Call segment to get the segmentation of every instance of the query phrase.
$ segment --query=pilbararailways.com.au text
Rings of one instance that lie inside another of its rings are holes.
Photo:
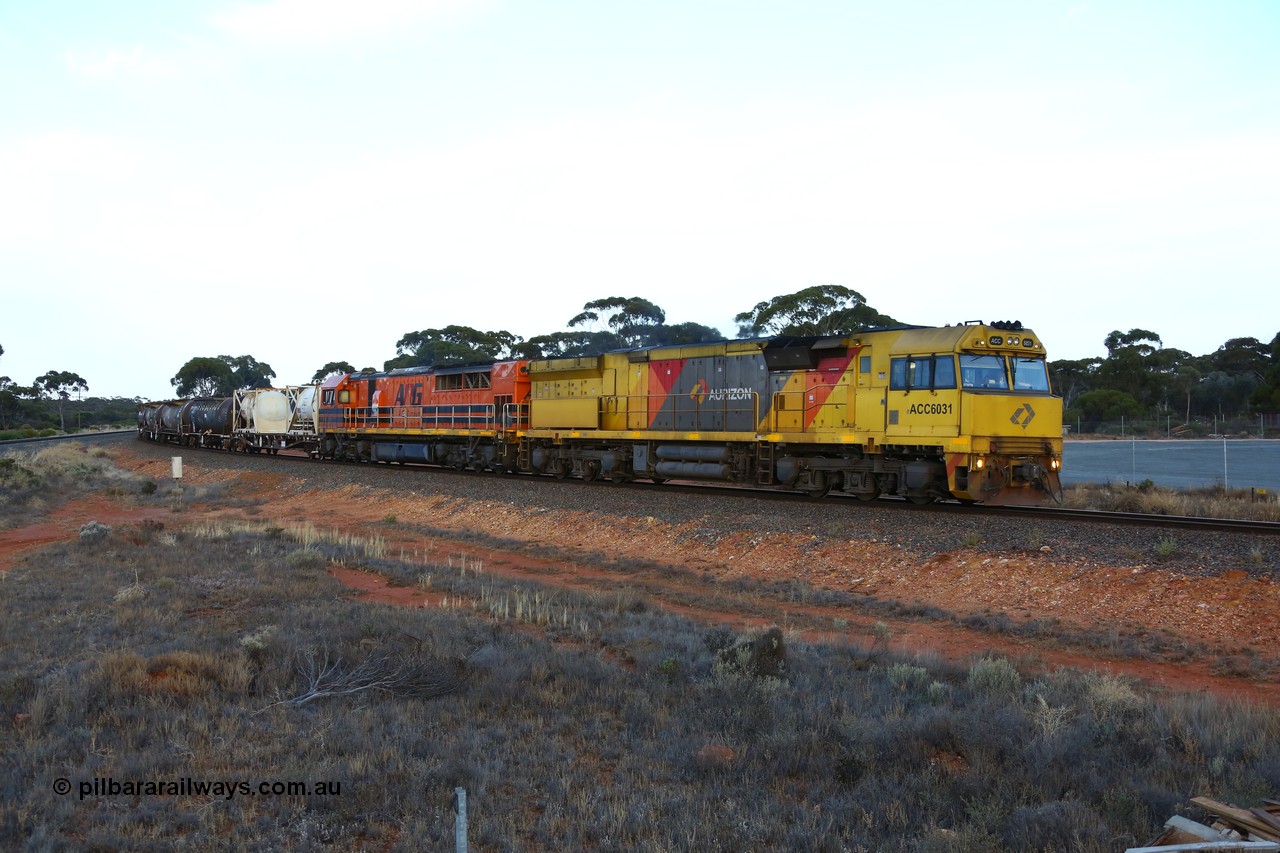
[[[141,796],[190,797],[206,797],[231,800],[238,796],[341,796],[341,781],[265,781],[259,782],[224,780],[208,781],[186,777],[171,779],[131,779],[119,780],[113,777],[96,777],[78,782],[76,786],[80,800],[99,797]],[[69,779],[59,778],[53,782],[53,793],[63,796],[71,793],[74,787]]]

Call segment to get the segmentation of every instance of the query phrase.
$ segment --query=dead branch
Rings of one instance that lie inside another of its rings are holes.
[[[461,686],[465,675],[463,662],[413,658],[398,651],[374,651],[362,660],[350,664],[335,656],[326,645],[318,649],[303,650],[298,653],[296,666],[305,688],[297,696],[274,703],[270,707],[281,704],[298,707],[319,699],[357,694],[368,691],[379,691],[402,698],[434,698],[454,692]]]

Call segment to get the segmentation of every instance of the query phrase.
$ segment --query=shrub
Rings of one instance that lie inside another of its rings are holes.
[[[1127,679],[1107,673],[1091,672],[1084,677],[1085,699],[1093,716],[1102,721],[1118,723],[1143,709],[1147,704]]]
[[[110,533],[111,527],[93,520],[82,526],[79,531],[79,539],[82,544],[94,544],[105,540]]]
[[[1028,851],[1054,850],[1107,853],[1113,849],[1110,830],[1093,810],[1078,800],[1071,799],[1051,802],[1036,806],[1027,806],[1016,809],[1009,820],[1004,833],[1004,841],[1011,850]]]
[[[716,671],[718,675],[735,675],[753,679],[777,679],[782,676],[785,666],[786,648],[781,630],[775,626],[761,633],[740,635],[730,646],[718,650],[716,657]]]
[[[930,673],[922,667],[900,662],[889,665],[885,670],[886,678],[893,687],[902,692],[908,692],[918,690],[924,687],[931,679]]]
[[[285,558],[285,565],[294,570],[311,570],[324,568],[328,563],[328,559],[319,550],[312,548],[305,548],[291,551]]]
[[[104,655],[99,661],[91,678],[92,691],[111,703],[125,703],[148,698],[170,701],[180,701],[206,696],[214,692],[236,695],[243,693],[248,683],[248,670],[242,657],[183,650],[159,654],[149,659],[135,652],[114,652]]]
[[[1003,658],[981,658],[970,667],[967,679],[967,686],[976,693],[1010,696],[1016,695],[1021,687],[1021,676],[1009,661]]]
[[[24,490],[38,488],[42,482],[39,476],[28,466],[20,463],[18,459],[12,456],[0,457],[0,484],[8,488]]]

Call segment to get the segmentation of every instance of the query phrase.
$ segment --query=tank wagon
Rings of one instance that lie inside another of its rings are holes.
[[[1059,498],[1062,449],[1062,405],[1049,386],[1045,349],[1036,334],[1017,323],[969,323],[943,327],[893,327],[840,336],[781,337],[626,350],[591,357],[355,373],[331,377],[319,385],[240,392],[228,399],[230,418],[225,434],[197,431],[180,417],[184,401],[145,405],[139,412],[140,435],[253,452],[301,449],[316,457],[392,463],[422,463],[474,470],[536,473],[589,480],[700,480],[799,490],[818,497],[834,492],[869,500],[892,494],[920,503],[946,498],[992,504],[1038,504]]]
[[[194,444],[201,444],[212,440],[217,443],[212,445],[221,447],[221,438],[227,434],[232,421],[232,400],[224,398],[203,398],[189,401],[182,409],[182,422],[184,431]]]
[[[301,448],[313,452],[318,442],[317,385],[308,385],[274,389],[253,389],[236,391],[233,396],[224,398],[199,398],[142,404],[138,411],[138,435],[150,440],[197,447],[254,452],[276,452],[284,448]]]
[[[314,454],[319,442],[318,402],[318,384],[276,388],[237,390],[230,399],[231,435],[229,450],[277,453],[283,449],[300,449]]]

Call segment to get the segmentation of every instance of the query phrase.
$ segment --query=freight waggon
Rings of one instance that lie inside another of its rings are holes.
[[[240,451],[277,453],[282,449],[300,449],[313,452],[318,442],[317,385],[238,390],[229,398],[196,398],[184,400],[144,403],[139,407],[137,421],[139,436],[155,441],[174,443],[186,446]]]
[[[1017,322],[883,328],[836,336],[767,338],[622,350],[596,356],[343,374],[312,386],[239,392],[228,400],[230,418],[202,433],[182,419],[187,401],[146,405],[139,411],[139,433],[152,439],[254,452],[300,449],[318,458],[438,465],[464,470],[535,473],[588,480],[697,480],[796,490],[816,496],[838,493],[868,500],[891,494],[920,504],[942,499],[993,504],[1037,504],[1059,499],[1062,450],[1062,404],[1050,387],[1044,346],[1037,335]]]

